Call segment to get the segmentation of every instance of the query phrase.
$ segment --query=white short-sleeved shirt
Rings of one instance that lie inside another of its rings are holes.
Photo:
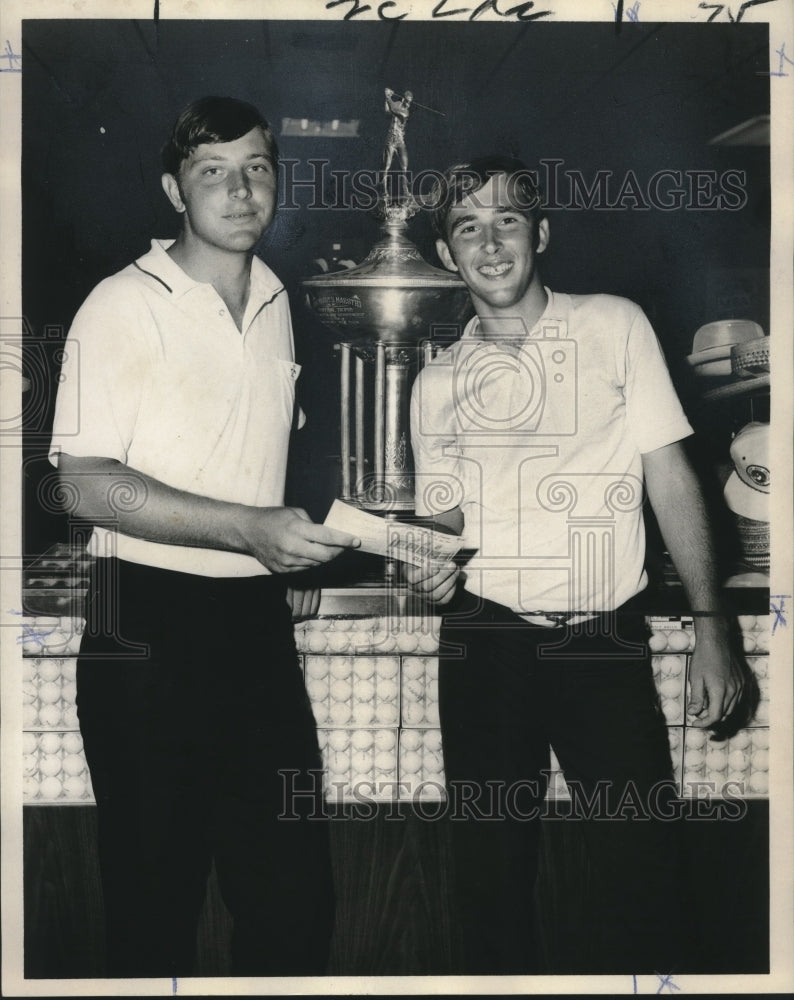
[[[466,568],[466,589],[525,615],[540,612],[591,612],[615,609],[646,587],[642,455],[693,433],[674,391],[658,341],[643,311],[631,301],[609,295],[570,295],[547,290],[548,303],[536,326],[510,348],[478,338],[479,322],[475,316],[460,339],[424,368],[414,384],[411,408],[411,432],[416,471],[416,511],[427,516],[460,506],[464,516],[466,541],[478,551]]]
[[[172,487],[211,498],[255,506],[283,506],[288,445],[295,407],[295,384],[301,368],[295,362],[288,296],[277,276],[256,256],[252,261],[249,298],[240,332],[213,285],[192,280],[166,253],[172,241],[153,241],[150,252],[95,287],[79,310],[69,331],[55,413],[50,459],[56,466],[60,451],[78,457],[113,458]],[[88,549],[98,556],[113,554],[129,561],[208,576],[249,576],[269,573],[255,558],[241,553],[151,542],[96,525]],[[139,502],[134,492],[117,496],[119,504]]]

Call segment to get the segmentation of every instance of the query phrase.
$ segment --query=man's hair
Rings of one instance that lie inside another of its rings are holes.
[[[451,209],[461,203],[463,199],[484,187],[494,175],[503,174],[507,177],[509,197],[515,210],[534,220],[537,240],[537,223],[546,216],[542,203],[542,198],[535,174],[520,160],[509,156],[492,155],[475,158],[449,167],[436,182],[428,198],[432,211],[432,221],[435,232],[442,240],[447,241],[447,224]]]
[[[242,137],[256,127],[261,128],[274,169],[278,166],[278,151],[275,139],[267,121],[255,107],[248,103],[235,98],[208,96],[194,101],[183,110],[175,122],[168,140],[162,150],[162,164],[165,172],[176,176],[182,163],[201,144],[230,142]]]

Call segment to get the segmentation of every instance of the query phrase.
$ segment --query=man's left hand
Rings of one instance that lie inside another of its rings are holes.
[[[727,633],[698,635],[690,663],[690,691],[687,707],[688,723],[695,727],[710,728],[726,720],[739,704],[745,683],[744,674],[739,658],[733,650]]]

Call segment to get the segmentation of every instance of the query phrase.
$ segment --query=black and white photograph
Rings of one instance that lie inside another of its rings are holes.
[[[2,970],[4,996],[792,992],[794,988],[792,537],[794,162],[794,10],[787,1],[347,0],[74,3],[12,0],[0,14],[0,106],[3,122],[0,310]]]

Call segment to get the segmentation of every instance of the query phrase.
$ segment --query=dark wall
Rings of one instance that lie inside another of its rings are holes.
[[[768,332],[769,183],[767,147],[709,146],[712,137],[769,109],[768,29],[760,24],[625,24],[618,34],[613,24],[420,22],[25,21],[23,28],[23,303],[36,345],[55,329],[42,348],[49,377],[33,387],[43,397],[32,411],[27,459],[26,553],[40,552],[65,536],[65,521],[36,500],[37,485],[48,470],[45,457],[57,372],[56,348],[80,302],[97,281],[147,250],[151,237],[174,236],[176,220],[160,188],[159,149],[177,112],[191,99],[208,93],[231,94],[259,105],[275,127],[284,160],[296,160],[291,177],[318,183],[289,191],[282,172],[282,209],[259,250],[292,291],[304,403],[311,419],[295,456],[304,464],[295,481],[303,503],[318,517],[333,494],[337,417],[332,338],[302,312],[297,284],[334,240],[343,243],[343,252],[359,260],[376,238],[376,224],[364,210],[312,208],[312,203],[333,196],[330,171],[377,170],[387,123],[382,100],[383,86],[412,90],[416,101],[444,112],[444,116],[414,108],[407,131],[411,171],[438,169],[473,153],[497,151],[519,155],[531,164],[558,160],[557,206],[550,209],[552,241],[543,263],[548,284],[572,292],[604,291],[629,296],[645,308],[657,329],[685,404],[696,406],[696,394],[684,360],[698,325],[735,314],[757,320]],[[281,137],[284,117],[359,121],[357,138]],[[599,171],[609,171],[605,203],[581,211],[571,204],[570,172],[592,185]],[[648,192],[660,170],[682,171],[683,205],[664,211]],[[430,262],[436,263],[427,218],[419,215],[410,232]],[[694,171],[715,171],[717,189],[693,193]],[[640,194],[614,204],[631,170]],[[311,159],[328,161],[324,178],[307,163]],[[723,207],[707,206],[715,192]]]

